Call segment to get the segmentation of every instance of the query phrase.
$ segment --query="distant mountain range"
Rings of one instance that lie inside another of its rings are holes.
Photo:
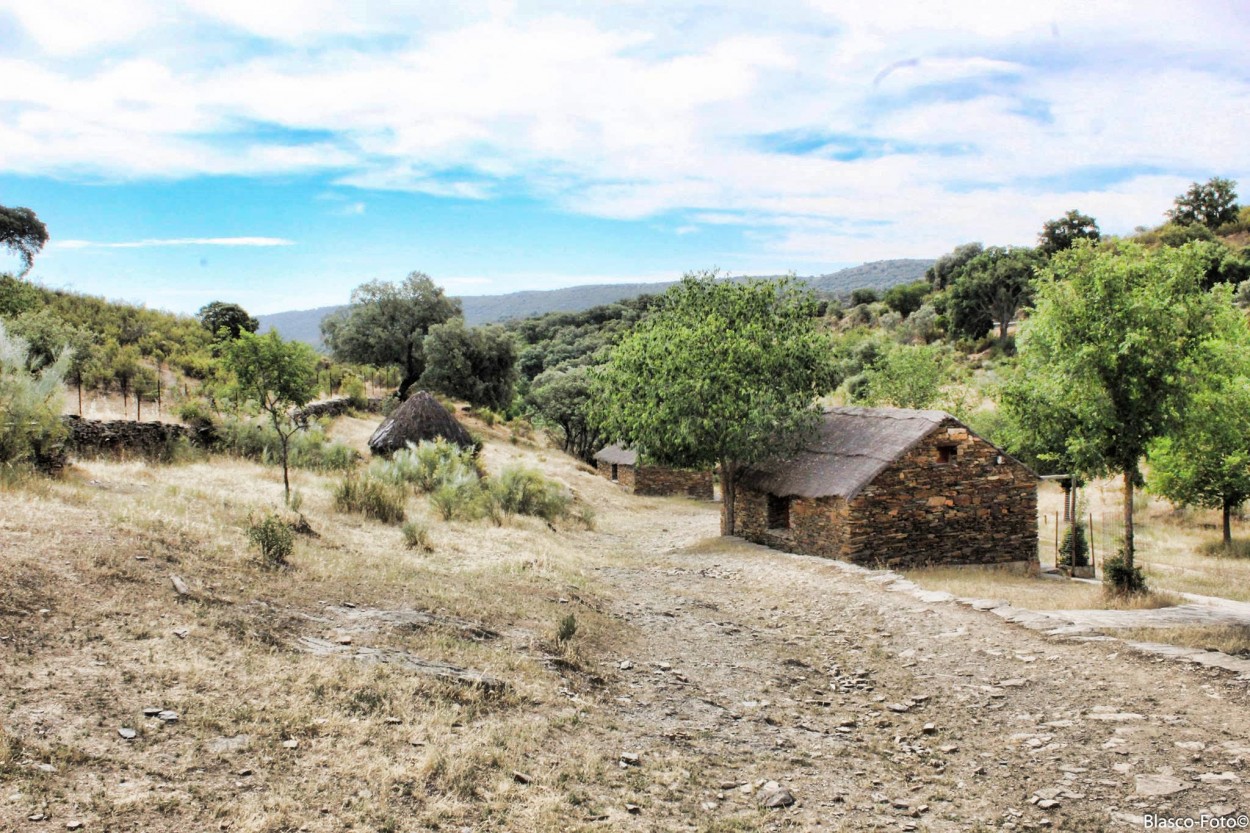
[[[609,284],[583,285],[543,291],[524,291],[498,295],[460,296],[465,321],[470,325],[499,322],[553,312],[576,312],[645,294],[660,294],[676,282]],[[895,285],[919,280],[934,261],[930,259],[895,259],[868,263],[823,275],[800,278],[818,292],[830,296],[845,296],[855,289],[868,287],[883,290]],[[299,340],[321,348],[320,321],[345,305],[259,315],[262,333],[274,328],[285,338]]]

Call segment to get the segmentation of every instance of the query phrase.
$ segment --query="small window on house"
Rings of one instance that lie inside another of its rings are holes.
[[[768,498],[767,513],[767,525],[769,529],[790,529],[790,515],[791,499],[769,494]]]
[[[611,464],[611,480],[616,481],[618,480],[618,464]]]
[[[955,463],[958,451],[956,446],[938,446],[938,463],[944,464]]]

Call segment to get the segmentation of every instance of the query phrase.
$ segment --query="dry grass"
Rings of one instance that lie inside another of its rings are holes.
[[[422,499],[409,500],[408,515],[428,525],[439,545],[433,555],[409,550],[399,529],[332,511],[332,478],[302,471],[291,474],[316,537],[298,536],[289,571],[265,571],[247,542],[248,515],[281,508],[280,471],[229,458],[177,466],[93,461],[82,463],[63,481],[10,485],[0,501],[0,689],[6,694],[0,720],[0,769],[7,786],[0,829],[15,826],[36,811],[89,822],[90,828],[140,824],[139,829],[323,830],[460,829],[490,818],[492,830],[567,829],[571,800],[597,806],[614,787],[602,777],[615,755],[578,736],[586,710],[596,697],[595,669],[603,655],[616,655],[631,633],[602,612],[586,552],[596,533],[521,518],[509,526],[436,521]],[[293,648],[298,637],[341,638],[344,627],[326,609],[343,602],[382,609],[415,609],[466,619],[503,634],[483,642],[451,629],[379,625],[349,630],[354,644],[406,651],[421,658],[481,670],[509,683],[497,696],[386,666],[300,653]],[[516,459],[559,479],[592,507],[617,494],[566,458],[508,444],[490,444],[483,455],[489,470]],[[363,445],[373,421],[350,419],[335,425],[336,436]],[[177,710],[181,720],[168,725],[141,713],[149,706]],[[577,634],[557,646],[557,628],[573,612]],[[171,586],[171,573],[187,581],[191,595],[180,599]],[[138,730],[134,741],[118,737],[122,726]],[[526,771],[533,783],[517,783],[512,770]]]
[[[934,567],[907,571],[906,577],[927,589],[946,591],[960,597],[1001,599],[1017,607],[1039,610],[1114,609],[1154,609],[1185,603],[1183,598],[1166,591],[1151,592],[1143,596],[1109,596],[1098,583],[1029,576],[1003,571],[949,567]]]
[[[1130,641],[1157,642],[1193,648],[1198,650],[1217,651],[1227,654],[1250,657],[1250,626],[1219,625],[1202,627],[1146,628],[1122,629],[1111,631],[1114,635]]]

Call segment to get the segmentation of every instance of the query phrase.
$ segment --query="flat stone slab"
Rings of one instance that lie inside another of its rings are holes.
[[[1156,797],[1171,795],[1190,789],[1193,785],[1183,780],[1170,775],[1156,774],[1140,774],[1135,776],[1136,788],[1134,792],[1138,795]]]
[[[483,688],[493,692],[503,691],[507,686],[503,681],[478,671],[441,663],[426,661],[407,652],[391,649],[349,646],[318,638],[305,636],[299,639],[295,645],[299,650],[319,656],[335,656],[352,659],[364,663],[382,663],[394,665],[413,672],[460,684]]]

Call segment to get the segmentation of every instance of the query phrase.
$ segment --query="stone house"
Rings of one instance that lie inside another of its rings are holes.
[[[711,471],[676,469],[651,465],[639,465],[637,452],[614,443],[602,449],[594,455],[597,470],[600,475],[617,483],[627,490],[639,495],[665,496],[682,495],[696,499],[713,500],[713,476]]]
[[[737,484],[735,504],[737,534],[751,541],[787,551],[818,555],[869,565],[904,567],[932,564],[1007,566],[1035,572],[1038,568],[1037,505],[1037,474],[942,411],[844,407],[826,410],[813,437],[797,454],[744,469]]]

